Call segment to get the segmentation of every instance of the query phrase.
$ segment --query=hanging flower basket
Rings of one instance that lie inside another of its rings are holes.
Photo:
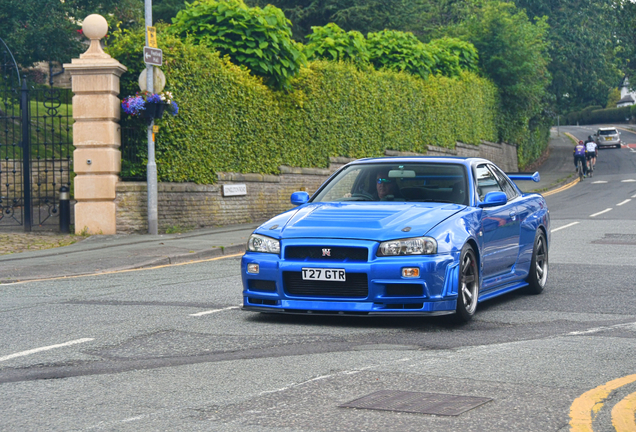
[[[132,116],[143,117],[147,119],[161,119],[166,109],[172,116],[176,116],[178,112],[178,107],[172,98],[171,92],[163,92],[158,94],[146,92],[138,93],[134,96],[130,96],[122,100],[122,108],[125,113]]]

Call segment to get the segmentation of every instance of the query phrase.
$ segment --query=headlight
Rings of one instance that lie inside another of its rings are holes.
[[[380,243],[377,254],[379,256],[417,255],[425,255],[437,253],[437,243],[435,239],[430,237],[421,237],[417,238],[412,238],[393,240]]]
[[[256,234],[252,234],[249,239],[247,244],[248,250],[255,252],[259,252],[279,254],[280,252],[280,241],[269,237]]]

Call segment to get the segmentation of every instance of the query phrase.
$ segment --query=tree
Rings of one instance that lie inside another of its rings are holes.
[[[500,1],[490,1],[476,6],[472,15],[465,23],[458,27],[457,31],[467,40],[473,43],[479,54],[480,69],[499,87],[504,111],[528,119],[543,109],[550,76],[547,67],[550,60],[547,50],[547,36],[548,26],[544,17],[531,22],[525,12],[516,8],[514,4]]]
[[[634,11],[634,5],[626,0],[540,0],[514,0],[518,7],[525,9],[530,17],[547,17],[550,62],[548,66],[552,79],[549,91],[555,96],[556,108],[559,112],[567,112],[591,105],[606,105],[609,89],[618,85],[622,75],[619,71],[620,63],[616,56],[617,44],[628,44],[632,47],[626,51],[627,56],[633,55],[634,38],[633,27],[635,23],[631,14],[631,27],[625,27],[623,34],[624,40],[619,42],[616,37],[622,23],[626,26],[629,21],[628,14],[619,13],[618,3],[622,3],[624,9]]]
[[[350,61],[359,65],[369,64],[369,53],[366,46],[366,41],[364,37],[360,32],[354,31],[346,32],[339,27],[334,23],[330,23],[323,27],[317,25],[312,28],[313,32],[307,36],[308,42],[304,49],[308,60],[317,59],[325,59],[335,61],[343,60]]]
[[[0,35],[9,47],[17,61],[23,67],[28,67],[40,61],[50,61],[67,62],[87,49],[80,34],[81,22],[89,14],[98,13],[108,19],[111,28],[119,24],[127,26],[138,22],[142,16],[141,4],[135,0],[0,0]]]
[[[178,12],[186,8],[186,4],[184,0],[152,0],[152,8],[153,22],[163,22],[168,24],[172,24],[172,19],[175,18]]]
[[[253,74],[263,77],[272,86],[285,89],[289,87],[291,78],[299,73],[300,67],[306,60],[300,46],[291,39],[291,23],[285,17],[281,10],[273,6],[269,5],[262,9],[257,7],[250,8],[241,0],[197,0],[178,13],[170,30],[181,37],[190,37],[195,42],[209,46],[230,57],[235,64],[248,67]]]
[[[384,30],[380,32],[368,34],[367,43],[371,63],[378,69],[386,69],[396,71],[406,71],[412,74],[425,78],[430,74],[435,63],[435,59],[426,49],[425,45],[421,42],[411,33],[389,30]]]

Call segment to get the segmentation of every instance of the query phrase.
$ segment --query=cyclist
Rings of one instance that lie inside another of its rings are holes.
[[[578,168],[576,163],[580,160],[582,165],[584,178],[587,174],[586,161],[586,146],[581,139],[578,144],[575,146],[573,154],[574,154],[574,158],[575,172]]]
[[[588,136],[587,142],[585,143],[586,147],[586,154],[587,166],[589,172],[593,171],[595,165],[598,152],[598,147],[592,138],[592,136]]]

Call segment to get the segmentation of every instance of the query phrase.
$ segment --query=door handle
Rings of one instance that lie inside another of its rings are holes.
[[[516,219],[517,214],[516,211],[511,211],[509,215],[514,222]]]

